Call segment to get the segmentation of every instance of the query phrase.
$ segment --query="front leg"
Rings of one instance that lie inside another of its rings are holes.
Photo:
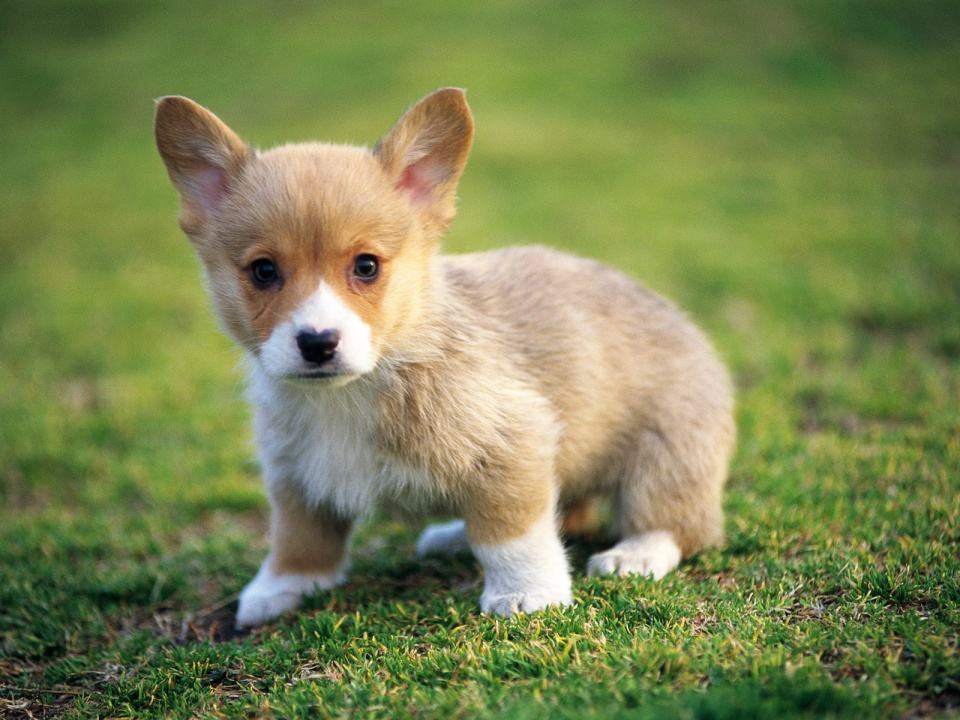
[[[247,627],[259,625],[299,606],[303,597],[318,589],[327,590],[343,582],[346,562],[346,551],[351,522],[324,505],[314,507],[309,504],[301,491],[291,483],[277,482],[270,489],[271,512],[270,551],[256,576],[241,592],[236,620],[237,627]]]
[[[571,581],[566,556],[558,532],[554,495],[551,488],[539,497],[525,497],[522,503],[498,504],[473,509],[467,516],[466,529],[471,548],[484,570],[485,576],[480,605],[483,612],[506,616],[539,610],[552,605],[568,605],[572,603]]]

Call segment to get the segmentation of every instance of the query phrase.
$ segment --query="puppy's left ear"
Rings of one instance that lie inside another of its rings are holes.
[[[441,231],[449,225],[455,214],[456,187],[466,163],[473,137],[474,127],[473,118],[465,97],[465,91],[457,88],[442,88],[426,96],[408,110],[378,144],[373,151],[396,189],[405,194],[427,224]]]

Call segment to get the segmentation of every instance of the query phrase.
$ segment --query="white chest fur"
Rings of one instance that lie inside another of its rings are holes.
[[[254,407],[254,424],[257,447],[266,483],[293,482],[300,484],[309,503],[328,503],[346,516],[359,517],[379,507],[415,513],[421,513],[436,508],[440,499],[436,484],[425,469],[412,468],[382,453],[378,448],[375,391],[372,382],[356,381],[344,387],[316,387],[273,380],[254,368],[251,374],[249,395]]]

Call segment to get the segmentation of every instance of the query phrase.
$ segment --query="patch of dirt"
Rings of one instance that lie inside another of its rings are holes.
[[[163,609],[153,612],[150,618],[143,618],[139,627],[152,631],[155,636],[166,639],[173,645],[184,645],[200,642],[220,643],[230,641],[247,634],[235,628],[236,606],[237,595],[231,595],[209,606],[194,612],[185,612],[182,607]]]
[[[18,719],[23,718],[52,718],[63,714],[71,707],[77,696],[90,693],[90,690],[80,685],[64,684],[54,687],[43,687],[32,680],[42,676],[45,665],[6,658],[0,660],[0,689],[0,718]],[[23,686],[13,684],[5,679],[21,678],[25,676],[29,678]]]
[[[922,698],[916,706],[903,716],[904,720],[924,720],[937,717],[952,717],[960,708],[960,692],[952,692],[948,691],[931,698]]]
[[[76,696],[83,692],[70,689],[27,689],[4,685],[0,685],[0,718],[13,720],[28,719],[41,719],[58,717],[67,711],[72,705]]]

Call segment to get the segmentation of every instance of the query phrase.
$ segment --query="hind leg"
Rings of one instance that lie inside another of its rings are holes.
[[[622,575],[633,574],[648,575],[658,580],[675,568],[681,560],[681,551],[674,538],[673,534],[668,531],[651,531],[627,537],[612,548],[604,552],[596,554],[590,558],[587,569],[589,574],[594,575],[618,574]]]
[[[468,552],[470,548],[466,533],[464,520],[454,520],[452,521],[432,524],[423,530],[417,541],[416,548],[417,556],[422,558],[431,555],[454,555],[461,552]]]
[[[586,535],[596,530],[600,523],[599,498],[594,496],[589,496],[570,503],[563,504],[560,509],[561,519],[561,534],[566,537],[581,535]]]
[[[711,442],[692,436],[667,438],[659,432],[644,431],[627,466],[617,498],[616,516],[622,540],[610,549],[594,555],[588,563],[588,573],[595,575],[618,574],[643,574],[658,579],[676,567],[682,559],[704,547],[718,543],[722,535],[721,493],[726,476],[731,437],[708,438]]]

